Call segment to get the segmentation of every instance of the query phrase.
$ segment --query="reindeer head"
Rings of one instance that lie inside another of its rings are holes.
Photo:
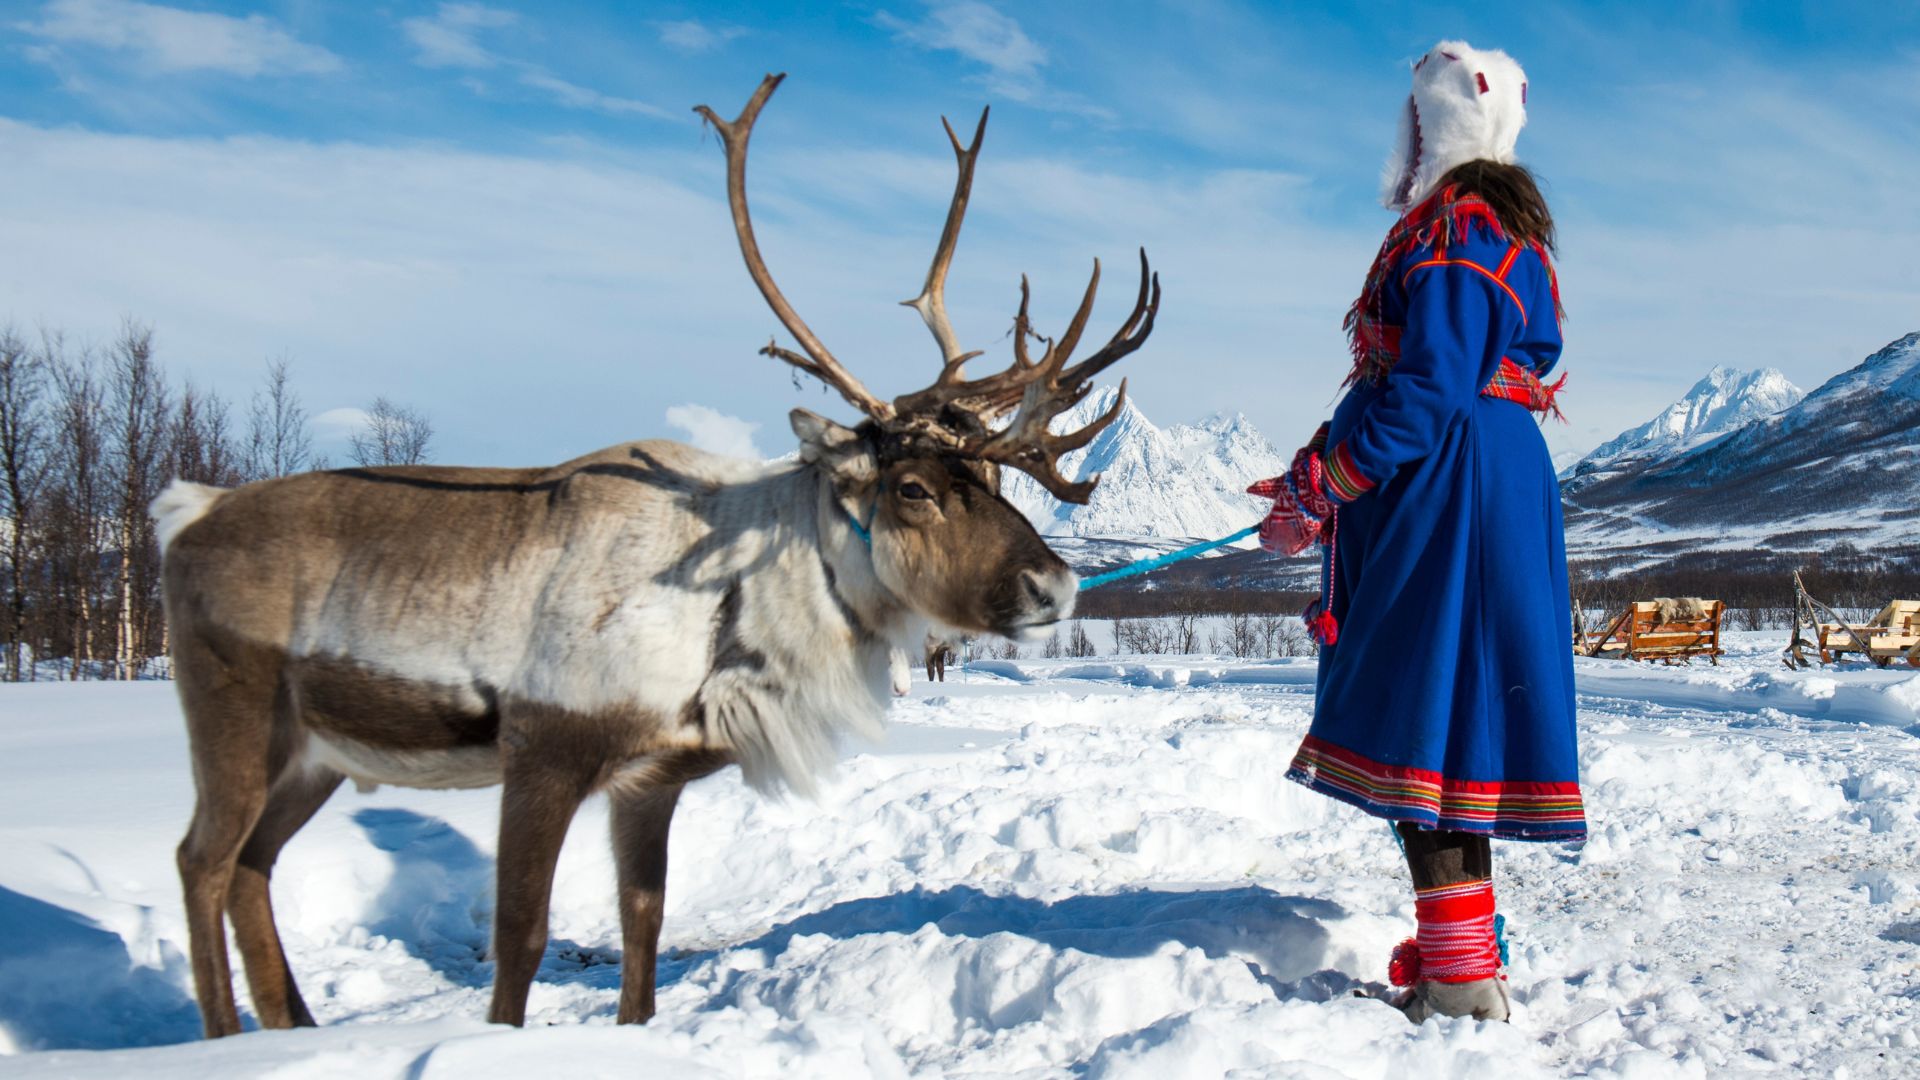
[[[768,75],[735,121],[724,121],[705,105],[695,109],[719,132],[726,154],[729,203],[743,257],[756,286],[803,351],[799,354],[771,342],[760,351],[820,379],[863,413],[866,419],[852,429],[800,408],[791,415],[803,458],[829,477],[844,508],[869,533],[875,571],[882,583],[914,611],[957,630],[1027,638],[1046,630],[1070,613],[1077,579],[999,492],[999,465],[1020,469],[1061,500],[1085,504],[1099,478],[1070,483],[1057,470],[1061,455],[1084,446],[1117,418],[1125,402],[1125,380],[1112,408],[1084,428],[1060,435],[1049,430],[1050,421],[1086,397],[1096,375],[1143,344],[1153,328],[1161,291],[1142,251],[1139,294],[1131,315],[1103,348],[1077,364],[1067,364],[1093,307],[1100,276],[1098,260],[1080,306],[1057,341],[1034,333],[1028,317],[1029,286],[1023,275],[1013,335],[1013,365],[998,373],[969,381],[963,367],[980,352],[962,352],[945,312],[944,283],[962,225],[987,111],[966,146],[945,126],[959,166],[955,192],[921,295],[903,303],[918,310],[942,352],[940,371],[931,386],[886,401],[877,397],[836,360],[788,303],[763,261],[754,238],[745,195],[745,164],[752,124],[784,75]],[[1045,344],[1038,360],[1029,356],[1029,339]]]

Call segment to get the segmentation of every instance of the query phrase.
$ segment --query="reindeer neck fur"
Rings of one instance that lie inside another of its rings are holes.
[[[737,483],[719,485],[697,499],[696,515],[716,524],[715,535],[728,537],[713,562],[734,570],[713,614],[709,673],[689,707],[700,710],[705,729],[737,755],[748,783],[765,791],[783,787],[811,793],[815,777],[834,766],[838,736],[846,733],[877,740],[890,690],[889,653],[920,633],[911,611],[885,587],[875,572],[872,552],[851,525],[849,514],[871,519],[871,500],[841,494],[821,468],[805,462]],[[728,528],[729,521],[778,522],[770,527]]]

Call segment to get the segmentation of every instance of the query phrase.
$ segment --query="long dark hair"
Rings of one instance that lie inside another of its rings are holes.
[[[1486,201],[1513,241],[1525,244],[1537,241],[1551,251],[1556,250],[1555,226],[1546,201],[1532,172],[1520,164],[1501,164],[1480,158],[1452,168],[1440,181],[1440,186],[1455,185],[1462,193],[1478,195]]]

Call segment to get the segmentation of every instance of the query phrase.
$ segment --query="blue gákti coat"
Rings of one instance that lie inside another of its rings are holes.
[[[1288,775],[1310,787],[1388,819],[1512,839],[1578,841],[1586,834],[1577,776],[1570,614],[1560,499],[1554,469],[1535,416],[1521,403],[1482,395],[1505,357],[1542,377],[1556,364],[1562,343],[1549,267],[1538,250],[1510,245],[1495,229],[1474,223],[1449,246],[1420,242],[1393,259],[1379,293],[1380,321],[1401,328],[1398,360],[1380,384],[1361,379],[1340,403],[1331,422],[1327,460],[1334,488],[1352,496],[1335,513],[1329,609],[1338,621],[1337,641],[1322,649],[1314,720]]]

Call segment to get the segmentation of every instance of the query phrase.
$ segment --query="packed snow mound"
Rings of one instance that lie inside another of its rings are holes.
[[[1003,493],[1045,536],[1213,538],[1229,534],[1257,521],[1264,507],[1243,492],[1248,483],[1283,472],[1288,461],[1243,415],[1214,415],[1195,424],[1158,428],[1128,399],[1116,420],[1086,447],[1062,457],[1061,475],[1075,481],[1101,476],[1088,505],[1062,504],[1027,475],[1009,469],[1004,475]],[[1119,389],[1106,386],[1054,420],[1053,431],[1070,432],[1096,420],[1113,406]]]
[[[1658,416],[1613,438],[1579,460],[1566,474],[1565,479],[1670,458],[1762,418],[1793,406],[1807,395],[1775,368],[1747,371],[1717,365],[1705,377]]]

